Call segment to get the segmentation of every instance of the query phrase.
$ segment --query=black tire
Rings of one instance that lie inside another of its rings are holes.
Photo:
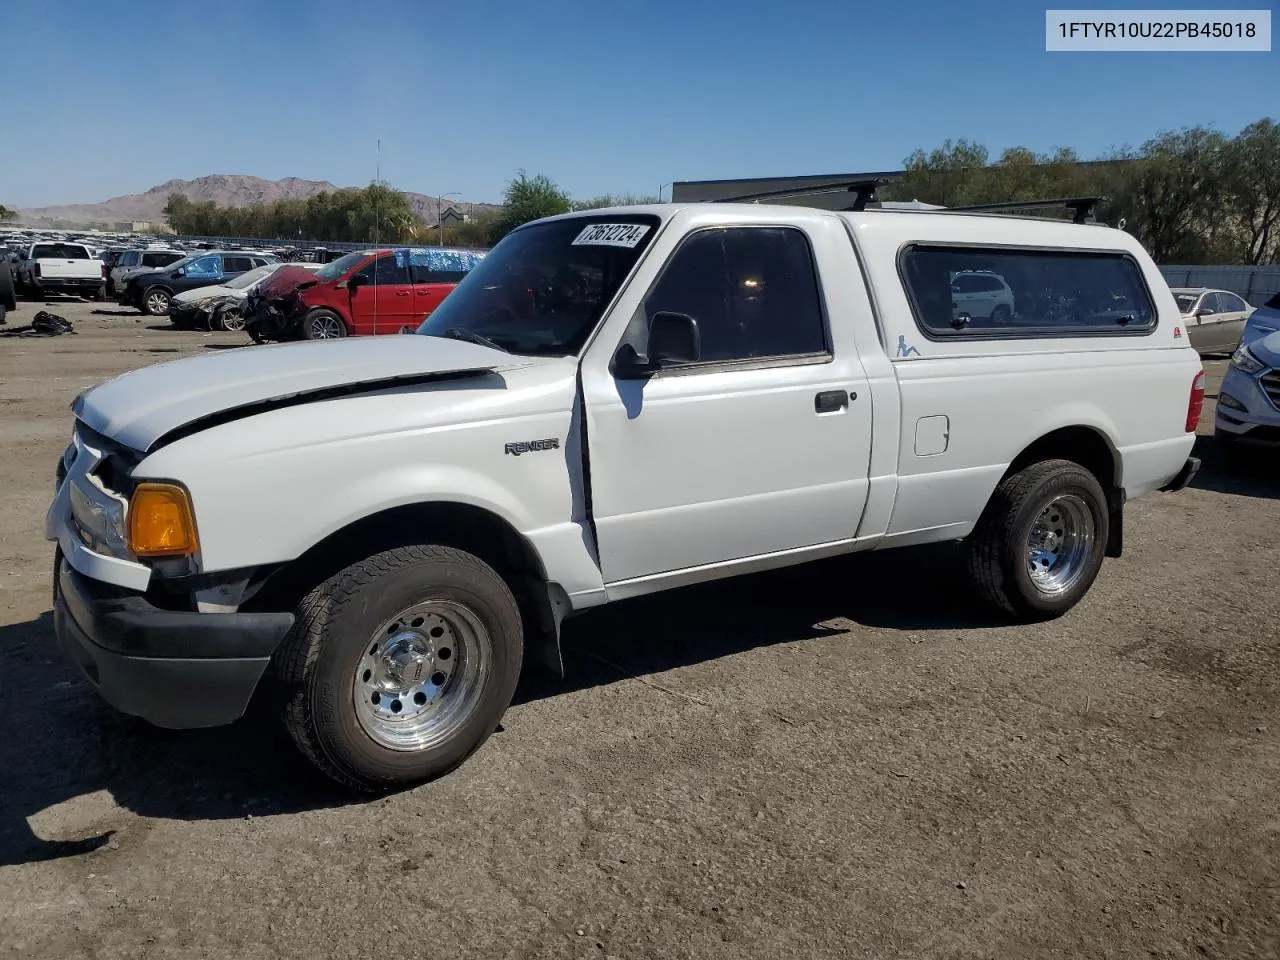
[[[1105,494],[1096,477],[1076,462],[1061,459],[1038,462],[1004,479],[997,488],[968,540],[970,574],[985,601],[1020,620],[1031,622],[1050,619],[1063,615],[1083,597],[1096,578],[1102,564],[1109,533],[1109,514]],[[1033,527],[1044,510],[1066,495],[1083,505],[1075,508],[1088,515],[1092,538],[1081,550],[1078,572],[1062,592],[1048,595],[1033,579],[1028,551]]]
[[[345,323],[339,315],[333,311],[321,307],[310,311],[303,319],[299,328],[299,335],[301,339],[310,340],[331,339],[347,337],[348,333]]]
[[[0,303],[0,325],[3,325],[7,323],[7,319],[6,316],[8,308],[2,303]]]
[[[142,291],[140,298],[141,308],[144,313],[153,316],[167,316],[172,295],[169,290],[159,287],[150,287]],[[163,308],[158,304],[161,299],[163,300]]]
[[[17,304],[14,278],[7,262],[0,260],[0,306],[12,310],[16,309]]]
[[[1010,310],[1007,306],[1000,304],[995,307],[991,314],[992,325],[1001,326],[1008,323],[1012,315]]]
[[[106,291],[108,298],[114,298],[118,295],[115,286],[114,281],[108,278],[106,285]]]
[[[277,675],[284,691],[282,701],[285,726],[301,751],[326,775],[347,786],[368,791],[379,791],[434,779],[455,768],[481,745],[496,728],[515,691],[522,664],[523,642],[521,614],[509,587],[492,568],[473,555],[451,548],[421,545],[391,549],[351,565],[312,590],[297,608],[297,621],[276,655]],[[357,672],[372,637],[382,636],[381,625],[417,604],[435,600],[450,602],[468,610],[485,629],[490,639],[487,678],[477,689],[468,712],[445,740],[431,747],[399,751],[376,741],[363,727],[355,705]]]
[[[92,296],[92,297],[95,302],[105,302],[107,298],[107,292],[106,285],[104,284],[97,287]]]

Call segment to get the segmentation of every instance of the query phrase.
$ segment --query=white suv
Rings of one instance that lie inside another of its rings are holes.
[[[993,324],[1000,325],[1007,324],[1014,317],[1016,301],[1013,292],[1002,276],[987,270],[976,270],[954,273],[951,284],[953,315],[959,323],[962,317],[989,319]]]
[[[1205,377],[1163,276],[1134,237],[1109,227],[958,213],[834,212],[742,202],[621,207],[535,221],[510,233],[412,335],[309,342],[184,359],[131,372],[81,394],[45,531],[57,544],[54,623],[64,646],[111,705],[166,727],[211,726],[238,718],[271,665],[273,694],[295,743],[325,772],[347,785],[375,789],[436,777],[462,761],[492,733],[511,699],[527,653],[560,669],[560,620],[618,599],[854,551],[964,539],[976,592],[1008,617],[1029,621],[1063,615],[1086,593],[1108,557],[1120,555],[1125,505],[1136,496],[1184,487],[1199,466],[1192,454]],[[953,278],[989,276],[1001,276],[996,305],[955,324]],[[1074,305],[1005,326],[997,308],[1025,295]]]

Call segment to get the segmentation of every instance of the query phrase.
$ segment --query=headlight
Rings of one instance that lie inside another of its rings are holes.
[[[210,306],[214,302],[212,297],[207,297],[200,300],[196,305],[198,309],[204,309]]]
[[[1257,359],[1247,347],[1240,346],[1231,357],[1231,365],[1251,376],[1255,375],[1266,369],[1266,365]]]

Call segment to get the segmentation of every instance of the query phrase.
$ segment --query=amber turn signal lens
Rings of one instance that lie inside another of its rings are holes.
[[[134,555],[140,557],[188,556],[198,552],[198,540],[192,508],[186,491],[176,485],[160,483],[140,483],[131,497],[128,526],[129,548]]]

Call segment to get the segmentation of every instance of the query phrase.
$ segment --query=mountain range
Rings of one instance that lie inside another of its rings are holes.
[[[141,193],[120,196],[96,203],[57,205],[19,210],[20,222],[32,226],[82,226],[129,221],[160,222],[163,218],[163,210],[171,193],[181,193],[194,202],[211,201],[220,206],[239,207],[288,199],[305,199],[317,193],[341,189],[332,183],[291,177],[275,180],[246,175],[214,174],[189,180],[173,179]],[[415,211],[429,224],[436,224],[442,203],[437,197],[405,191]],[[466,214],[498,209],[498,205],[451,200],[445,200],[445,205],[458,207]]]

